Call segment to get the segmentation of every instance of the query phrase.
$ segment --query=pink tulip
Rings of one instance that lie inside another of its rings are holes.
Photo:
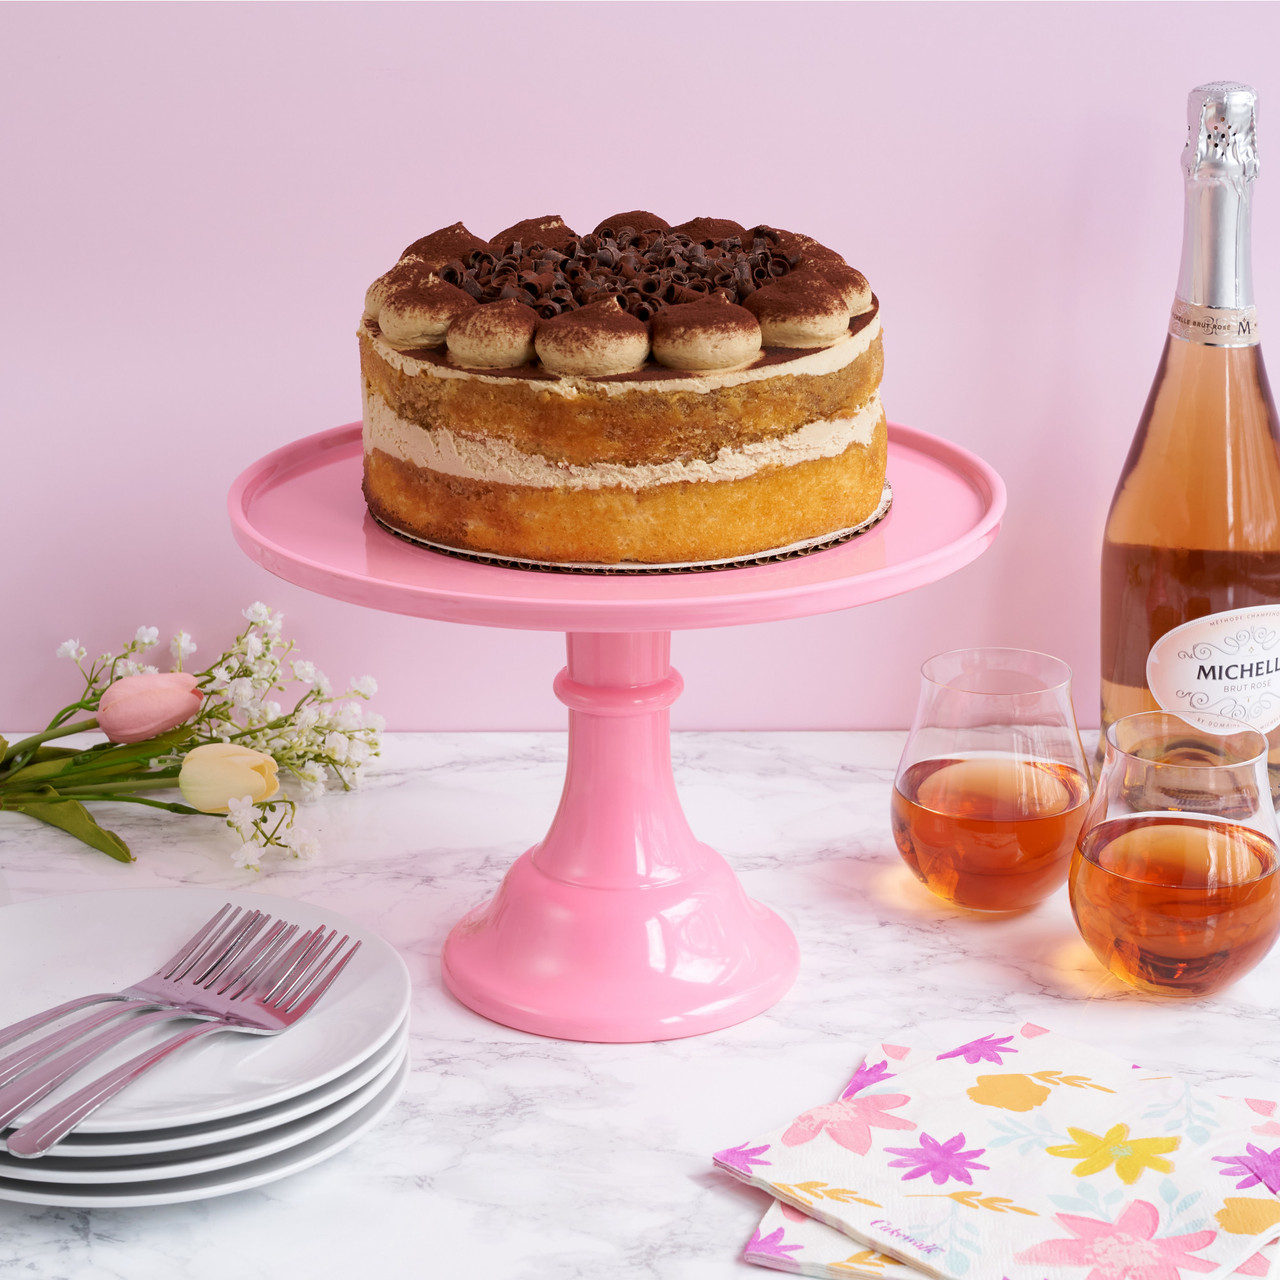
[[[191,674],[174,672],[132,675],[120,678],[111,684],[102,695],[97,714],[99,728],[115,743],[132,743],[146,740],[184,723],[200,709],[204,697],[197,688],[197,678]]]

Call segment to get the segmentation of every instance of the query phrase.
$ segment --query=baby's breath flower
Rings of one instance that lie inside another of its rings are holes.
[[[68,658],[78,663],[87,656],[86,650],[81,646],[78,639],[68,639],[57,647],[56,656],[62,658]]]
[[[138,649],[145,650],[155,647],[159,640],[159,630],[155,627],[140,626],[136,632],[134,642]]]
[[[317,672],[314,663],[304,660],[295,660],[290,664],[294,679],[301,683],[309,685],[315,682]]]
[[[180,630],[170,641],[170,652],[179,665],[187,658],[194,654],[197,650],[197,646],[190,635],[184,630]]]
[[[373,697],[377,692],[377,681],[371,676],[365,675],[351,680],[351,692],[365,698]]]
[[[216,691],[223,691],[228,687],[235,673],[236,667],[229,662],[225,662],[213,668],[210,673],[210,688]]]
[[[243,676],[230,681],[227,687],[227,693],[234,705],[241,708],[248,707],[254,700],[254,689],[251,680]]]
[[[232,854],[232,862],[239,869],[244,870],[261,871],[260,861],[261,846],[247,841],[239,846]]]
[[[318,843],[308,830],[294,823],[283,829],[279,836],[281,840],[294,854],[298,859],[309,859],[314,857],[318,851],[319,847]]]
[[[343,703],[338,706],[333,717],[333,723],[338,730],[348,733],[356,731],[363,727],[363,709],[358,703]]]
[[[227,825],[237,831],[243,839],[249,840],[253,833],[254,826],[258,818],[258,811],[249,794],[237,799],[233,798],[228,801],[228,810]]]
[[[270,608],[259,600],[242,611],[242,616],[252,623],[260,624],[268,621],[272,616]]]

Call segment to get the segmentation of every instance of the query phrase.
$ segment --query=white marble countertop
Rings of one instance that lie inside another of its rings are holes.
[[[728,858],[752,895],[776,908],[798,933],[803,960],[797,985],[770,1013],[713,1035],[652,1045],[601,1046],[546,1040],[493,1025],[455,1003],[441,988],[439,956],[449,925],[495,888],[508,864],[545,830],[557,803],[566,739],[558,734],[389,734],[382,763],[358,794],[330,796],[305,813],[324,846],[316,863],[266,866],[259,876],[232,868],[230,834],[212,824],[119,806],[102,816],[131,842],[139,861],[124,867],[18,815],[0,814],[0,893],[14,901],[94,889],[193,884],[246,887],[329,906],[376,928],[406,956],[415,984],[412,1076],[405,1098],[382,1124],[330,1162],[261,1189],[174,1207],[81,1211],[0,1203],[0,1275],[60,1280],[249,1280],[270,1276],[483,1277],[487,1280],[725,1280],[767,1274],[739,1260],[766,1198],[711,1169],[710,1152],[738,1143],[837,1093],[863,1049],[917,1027],[947,1035],[978,1023],[1033,1021],[1208,1082],[1280,1076],[1280,953],[1219,998],[1172,1004],[1130,993],[1098,967],[1076,935],[1064,893],[1020,918],[972,917],[929,896],[901,865],[889,832],[887,799],[903,733],[691,733],[675,737],[676,778],[694,831]]]

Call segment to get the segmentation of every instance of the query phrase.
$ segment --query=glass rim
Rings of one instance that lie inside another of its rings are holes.
[[[919,670],[922,680],[935,687],[978,697],[1035,698],[1069,689],[1072,677],[1072,668],[1062,659],[1042,651],[1014,646],[995,646],[975,645],[955,648],[931,656],[922,663]],[[1061,678],[1051,682],[1046,677],[1041,688],[1009,693],[994,693],[988,690],[967,688],[963,685],[939,680],[929,673],[930,665],[956,656],[971,653],[975,654],[1008,655],[1014,654],[1040,659],[1060,670]]]
[[[1269,744],[1266,736],[1252,726],[1244,725],[1226,734],[1218,734],[1195,724],[1174,712],[1158,710],[1132,713],[1117,719],[1105,729],[1104,738],[1108,748],[1117,754],[1151,767],[1193,771],[1212,771],[1226,769],[1237,769],[1268,760]],[[1224,761],[1214,764],[1197,764],[1154,760],[1127,750],[1120,746],[1116,740],[1116,732],[1121,726],[1130,725],[1137,721],[1156,718],[1170,719],[1183,725],[1189,733],[1197,735],[1207,740],[1222,742],[1232,737],[1252,735],[1259,748],[1251,754],[1234,761]]]

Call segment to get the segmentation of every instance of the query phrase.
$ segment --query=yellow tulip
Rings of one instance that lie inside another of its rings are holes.
[[[230,800],[248,796],[253,803],[271,799],[279,790],[276,762],[270,755],[231,743],[212,743],[195,747],[184,756],[179,776],[179,786],[185,799],[193,807],[206,813],[227,813]]]

